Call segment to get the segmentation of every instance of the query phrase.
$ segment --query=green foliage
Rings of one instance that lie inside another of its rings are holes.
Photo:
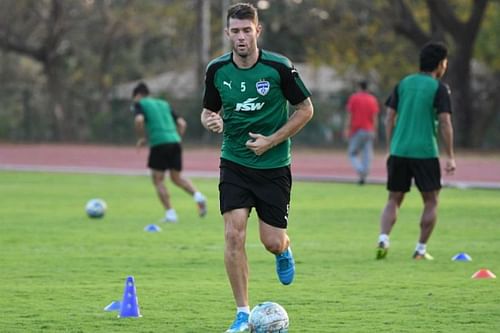
[[[218,209],[217,181],[195,178],[194,183],[208,196],[209,214],[205,219],[198,218],[193,199],[170,184],[173,203],[180,217],[179,224],[161,224],[161,233],[145,233],[142,227],[158,221],[163,213],[148,177],[8,172],[0,172],[0,252],[0,308],[0,329],[6,332],[223,332],[234,317],[234,305],[223,263],[223,225]],[[428,248],[437,260],[430,262],[415,262],[410,258],[416,241],[422,203],[417,193],[411,192],[404,202],[391,239],[391,251],[386,261],[378,262],[374,259],[379,215],[385,202],[386,192],[383,186],[359,186],[348,184],[294,182],[289,231],[297,263],[296,281],[288,287],[281,286],[275,276],[274,259],[259,242],[255,213],[250,216],[246,248],[250,264],[250,300],[252,306],[262,301],[271,300],[282,304],[289,313],[292,332],[362,332],[377,331],[417,333],[422,332],[496,332],[499,328],[498,280],[471,280],[471,275],[480,268],[487,268],[499,275],[500,267],[497,258],[500,248],[498,219],[500,214],[499,191],[444,189],[441,198],[439,221]],[[135,277],[142,318],[117,319],[116,313],[103,312],[104,306],[122,297],[125,279],[129,274]],[[105,199],[109,210],[103,219],[88,219],[84,212],[85,201],[96,196]],[[454,262],[449,259],[462,250],[472,255],[473,262]]]
[[[170,71],[197,68],[199,60],[198,54],[200,42],[199,1],[163,0],[70,1],[52,0],[41,1],[17,0],[0,0],[0,78],[11,91],[0,93],[0,101],[3,106],[2,115],[9,120],[0,123],[0,138],[10,140],[52,140],[58,120],[66,132],[65,139],[75,141],[122,142],[129,140],[124,132],[131,128],[115,114],[116,106],[113,100],[113,88],[120,84],[154,76]],[[395,1],[333,0],[284,1],[268,1],[270,8],[258,12],[264,28],[260,42],[261,47],[284,54],[297,63],[332,66],[338,72],[347,87],[361,78],[368,78],[374,91],[383,101],[400,77],[417,69],[417,50],[411,42],[395,33],[393,24]],[[483,137],[482,133],[498,133],[498,122],[492,120],[500,102],[493,98],[499,79],[498,37],[500,8],[499,2],[490,0],[475,47],[474,57],[489,71],[493,72],[486,98],[476,100],[478,112],[474,113],[474,119],[479,118],[475,128],[490,127],[484,131],[474,130],[479,145],[499,146],[493,135]],[[336,110],[329,104],[343,98],[338,96],[328,96],[321,100],[313,96],[318,111],[312,122],[297,139],[307,144],[325,142],[320,133],[325,122]],[[197,86],[195,95],[187,100],[177,101],[190,125],[187,139],[195,143],[207,142],[207,135],[199,123],[202,86]],[[236,1],[211,1],[211,56],[215,57],[224,51],[222,30],[225,10],[222,4]],[[430,14],[425,0],[405,0],[417,22],[426,33],[430,31]],[[472,0],[446,1],[460,20],[468,19],[473,4]],[[27,90],[31,96],[31,113],[27,116],[22,94]],[[63,118],[57,119],[54,101],[62,104]],[[472,97],[484,91],[483,86],[473,85]],[[116,136],[109,131],[119,131]],[[349,93],[343,90],[339,95]]]
[[[500,74],[500,57],[498,57],[500,50],[500,39],[497,32],[500,31],[500,21],[498,18],[500,15],[500,2],[491,2],[487,10],[483,24],[483,28],[479,34],[477,44],[475,49],[479,59],[483,60],[488,66],[490,68]]]

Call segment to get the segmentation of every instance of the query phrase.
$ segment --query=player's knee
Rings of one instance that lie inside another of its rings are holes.
[[[165,177],[157,175],[159,176],[153,176],[151,179],[154,186],[157,187],[162,185],[164,181],[164,178]]]
[[[179,186],[182,184],[182,178],[180,174],[175,173],[171,173],[170,176],[171,181],[176,185]]]
[[[172,177],[170,178],[172,182],[172,183],[178,186],[182,183],[181,182],[180,178],[176,177]]]
[[[267,251],[276,254],[282,253],[286,249],[287,245],[284,240],[277,238],[273,238],[275,239],[271,239],[263,240],[263,243]]]
[[[437,207],[438,203],[438,198],[437,196],[429,195],[428,196],[424,196],[424,204],[426,207],[433,208]]]
[[[226,246],[231,249],[234,249],[243,248],[245,243],[245,231],[240,230],[236,228],[227,228],[225,232],[225,236]]]

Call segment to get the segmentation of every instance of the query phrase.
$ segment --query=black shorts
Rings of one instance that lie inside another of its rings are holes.
[[[400,157],[391,155],[387,161],[387,170],[388,174],[387,187],[388,190],[394,192],[408,192],[410,189],[412,178],[415,178],[415,183],[420,192],[427,192],[436,191],[441,189],[441,175],[439,159],[437,158],[428,158],[424,159]]]
[[[154,170],[158,170],[163,171],[170,169],[178,171],[182,171],[182,149],[180,143],[170,143],[166,144],[161,144],[150,148],[149,156],[148,161],[148,167]]]
[[[219,185],[220,201],[220,208],[221,214],[239,208],[250,208],[255,207],[258,217],[267,224],[280,228],[287,228],[289,204],[292,181],[291,174],[289,166],[271,169],[259,169],[249,168],[221,158],[220,169],[220,181]]]

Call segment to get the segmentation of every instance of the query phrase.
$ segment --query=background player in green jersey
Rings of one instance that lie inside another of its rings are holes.
[[[133,108],[135,119],[135,127],[138,138],[137,144],[138,148],[146,143],[146,136],[150,147],[148,162],[148,166],[151,170],[151,178],[159,199],[165,209],[164,222],[177,222],[178,217],[176,212],[172,206],[169,193],[164,183],[165,174],[166,170],[170,170],[170,178],[174,184],[192,195],[198,206],[200,216],[206,215],[206,202],[205,198],[194,186],[191,181],[182,175],[182,158],[181,135],[185,132],[186,126],[185,120],[174,112],[167,101],[149,96],[149,90],[146,84],[140,83],[134,89],[132,95],[134,101]]]
[[[442,43],[429,43],[423,47],[420,53],[420,72],[404,77],[395,88],[387,103],[386,136],[389,147],[389,157],[387,161],[388,178],[387,185],[389,192],[389,198],[381,216],[379,242],[377,252],[377,259],[383,259],[387,254],[389,246],[389,235],[393,226],[396,222],[398,210],[402,203],[405,193],[409,191],[413,179],[422,196],[424,206],[420,222],[420,236],[413,257],[417,259],[433,259],[428,253],[426,247],[437,220],[438,195],[441,188],[441,176],[437,138],[438,128],[443,140],[445,153],[447,158],[444,169],[448,174],[452,174],[456,168],[453,145],[453,131],[451,119],[451,106],[449,88],[438,80],[445,74],[447,67],[447,49]]]
[[[201,120],[204,127],[215,133],[223,133],[220,170],[220,208],[225,222],[225,265],[237,307],[236,319],[226,332],[242,332],[248,329],[249,302],[248,297],[248,265],[245,248],[247,222],[252,208],[256,210],[259,222],[260,239],[268,251],[275,255],[278,278],[285,285],[290,284],[294,278],[295,265],[290,246],[290,241],[286,232],[290,199],[291,182],[290,163],[290,137],[297,133],[313,116],[313,107],[308,92],[295,69],[286,57],[257,48],[257,41],[261,31],[256,9],[252,5],[239,3],[228,9],[226,34],[232,46],[232,51],[212,61],[207,67],[203,108]],[[290,118],[288,114],[288,102],[293,105],[294,111]]]

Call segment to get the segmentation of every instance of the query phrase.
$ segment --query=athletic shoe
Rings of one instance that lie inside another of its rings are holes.
[[[434,260],[434,257],[427,252],[423,253],[425,254],[421,254],[417,251],[414,251],[416,252],[413,255],[413,259],[418,260]]]
[[[278,277],[281,283],[285,285],[289,285],[293,281],[295,270],[295,264],[292,252],[289,246],[286,251],[276,256],[276,269]]]
[[[163,220],[162,221],[166,223],[176,223],[178,222],[178,218],[176,212],[172,209],[173,210],[168,210],[165,214],[165,216]]]
[[[161,218],[160,222],[167,223],[175,224],[179,222],[178,221],[177,219],[166,218],[166,217],[162,219]]]
[[[197,202],[198,209],[199,215],[200,217],[204,217],[207,213],[207,207],[206,202],[204,199],[203,201]]]
[[[248,332],[249,330],[248,320],[249,318],[249,314],[244,312],[238,312],[235,319],[233,323],[227,331],[226,329],[226,333],[244,332]]]
[[[195,192],[194,195],[194,199],[197,204],[198,208],[198,212],[200,217],[204,217],[207,213],[207,209],[206,200],[205,196],[200,192]]]
[[[383,259],[387,256],[388,250],[389,248],[385,246],[384,242],[379,242],[376,253],[376,259],[379,260]]]

